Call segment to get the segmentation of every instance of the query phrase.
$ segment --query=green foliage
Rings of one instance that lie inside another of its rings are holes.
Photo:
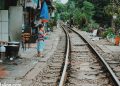
[[[85,13],[85,14],[88,20],[89,19],[90,20],[94,14],[94,10],[93,12],[94,9],[94,5],[91,3],[87,1],[84,1],[83,3],[82,12]]]
[[[75,9],[73,16],[74,22],[76,24],[80,24],[82,14],[80,10],[81,9]]]
[[[105,13],[109,16],[111,16],[111,27],[114,27],[114,23],[116,25],[114,29],[116,29],[113,31],[117,32],[120,27],[119,23],[120,25],[120,19],[119,21],[120,17],[120,6],[119,6],[114,3],[111,3],[104,8],[105,9]],[[117,15],[117,19],[113,19],[114,14],[116,17]]]
[[[70,11],[68,12],[71,13],[76,9],[75,6],[75,2],[73,1],[69,1],[68,5],[67,3],[67,8],[70,8],[66,10]]]
[[[60,3],[55,3],[55,6],[57,10],[57,13],[62,13],[60,12],[67,10],[65,9],[66,7],[64,4]]]
[[[77,8],[72,12],[74,12],[73,17],[75,24],[79,25],[79,28],[84,28],[82,27],[86,28],[85,30],[87,30],[87,28],[85,27],[87,27],[90,22],[90,21],[92,18],[94,14],[94,10],[93,12],[94,8],[94,5],[91,3],[87,1],[84,1],[83,4],[82,8]]]
[[[116,20],[115,23],[119,25],[120,25],[120,15],[118,15]]]
[[[81,29],[84,31],[89,32],[89,28],[87,27]]]
[[[97,29],[99,28],[99,24],[92,20],[91,19],[90,24],[89,22],[87,26],[83,28],[84,31],[91,32],[92,30]]]
[[[94,5],[91,3],[87,1],[84,1],[83,3],[83,7],[82,8],[83,12],[88,13],[92,13],[90,11],[94,10]]]
[[[84,1],[83,3],[83,7],[81,8],[82,12],[82,17],[81,15],[82,19],[81,17],[82,21],[81,19],[82,27],[84,28],[88,27],[89,23],[91,23],[92,18],[94,14],[94,5],[91,3],[87,1]]]
[[[104,12],[104,7],[108,5],[110,2],[110,0],[86,0],[92,3],[93,4],[94,4],[95,8],[94,12],[95,10],[95,15],[93,17],[94,20],[101,25],[104,26],[104,24],[110,25],[108,24],[110,24],[110,20],[111,20],[109,16]]]
[[[69,20],[72,18],[73,18],[74,24],[78,26],[80,28],[81,28],[86,31],[89,31],[91,28],[94,29],[98,28],[99,25],[92,19],[95,13],[95,8],[94,4],[93,4],[90,2],[86,0],[85,1],[73,0],[69,0],[68,4],[66,5],[65,5],[58,3],[56,4],[57,12],[59,12],[62,20],[64,21]]]
[[[51,31],[53,31],[53,27],[56,26],[56,21],[54,20],[49,20],[47,27],[48,25],[48,29],[49,27]]]
[[[104,37],[104,38],[108,36],[110,37],[114,37],[114,33],[113,29],[109,27],[108,29],[107,27],[107,29],[104,33],[102,37]]]
[[[99,24],[92,20],[91,23],[91,27],[94,29],[98,29],[99,28]]]
[[[60,17],[63,21],[65,21],[69,19],[69,15],[70,15],[68,11],[67,13],[67,6],[61,3],[56,3],[55,5],[57,10],[56,11],[56,21],[58,18],[58,13]]]
[[[108,15],[113,16],[113,15],[118,13],[118,9],[116,5],[113,3],[111,4],[110,4],[106,6],[105,6],[104,10],[105,8],[105,13]]]
[[[68,12],[62,12],[61,15],[61,19],[64,21],[68,20],[70,15]]]

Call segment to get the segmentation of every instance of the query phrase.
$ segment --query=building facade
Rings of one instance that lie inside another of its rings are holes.
[[[52,4],[52,0],[0,0],[0,41],[20,41],[21,39],[22,29],[26,29],[27,30],[28,28],[28,32],[32,31],[31,26],[34,24],[32,23],[37,21],[35,20],[38,20],[42,6],[44,1],[46,2],[48,6],[48,7],[50,13],[52,8],[53,10]]]

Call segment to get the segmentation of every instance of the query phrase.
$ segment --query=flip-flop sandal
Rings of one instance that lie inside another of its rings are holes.
[[[44,56],[43,55],[41,56],[36,55],[38,56],[36,57],[40,57],[43,58]]]
[[[35,53],[34,57],[39,57],[43,58],[44,56],[45,55],[39,56],[36,54]]]
[[[41,57],[42,58],[44,58],[43,54]]]
[[[35,55],[33,56],[35,57],[41,57],[37,55],[37,54]]]

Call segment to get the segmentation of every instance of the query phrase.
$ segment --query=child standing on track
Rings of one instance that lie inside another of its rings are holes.
[[[37,46],[37,52],[38,52],[37,56],[39,57],[43,57],[43,51],[45,46],[44,39],[46,35],[46,33],[44,31],[44,27],[41,23],[38,27],[39,29],[38,33]]]

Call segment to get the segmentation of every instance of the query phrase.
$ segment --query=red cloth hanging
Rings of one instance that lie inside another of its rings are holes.
[[[44,19],[42,19],[43,24],[44,23],[48,22],[48,20]]]

